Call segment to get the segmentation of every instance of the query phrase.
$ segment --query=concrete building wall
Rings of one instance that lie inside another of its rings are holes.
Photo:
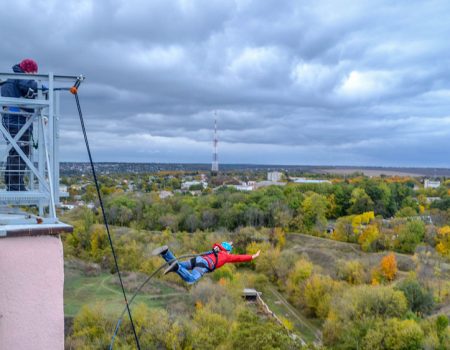
[[[63,251],[62,243],[59,236],[39,236],[37,237],[27,237],[5,238],[0,239],[0,349],[23,350],[57,349],[64,350],[64,316],[63,293],[64,280]]]

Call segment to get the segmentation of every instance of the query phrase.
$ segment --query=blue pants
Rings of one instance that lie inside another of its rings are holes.
[[[209,269],[205,267],[199,266],[198,265],[208,266],[207,261],[203,258],[197,255],[196,260],[196,266],[193,268],[190,260],[181,262],[178,263],[179,267],[177,273],[186,283],[192,284],[199,280],[205,273],[209,272]],[[166,262],[168,262],[176,258],[170,250],[169,250],[162,256]]]

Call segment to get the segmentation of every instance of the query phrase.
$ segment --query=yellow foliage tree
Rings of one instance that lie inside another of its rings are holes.
[[[394,280],[395,277],[397,272],[397,264],[395,254],[391,253],[382,258],[380,264],[380,271],[382,275],[386,280],[390,281]]]
[[[436,249],[440,254],[449,258],[450,258],[450,226],[444,226],[438,230],[437,241],[438,239],[438,244],[436,245]]]
[[[273,229],[273,233],[274,239],[278,248],[283,249],[284,245],[285,247],[286,240],[285,233],[282,227],[276,227]]]
[[[362,222],[362,216],[360,215],[355,215],[352,220],[353,233],[358,234],[360,231],[361,226]]]
[[[355,234],[359,234],[364,226],[369,224],[371,221],[375,219],[375,216],[373,211],[369,211],[358,215],[354,215],[352,219],[352,224],[353,230]]]
[[[371,221],[375,219],[374,211],[368,211],[370,212],[365,212],[362,214],[361,215],[361,223],[364,224],[369,224],[370,222]]]
[[[364,251],[373,251],[374,249],[373,244],[380,236],[379,230],[378,229],[376,225],[372,224],[366,227],[360,236],[359,235],[358,241]]]

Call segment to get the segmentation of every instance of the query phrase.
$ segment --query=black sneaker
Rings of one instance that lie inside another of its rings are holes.
[[[163,255],[168,252],[168,247],[169,246],[166,245],[156,248],[152,251],[152,255],[155,256],[159,255]]]
[[[165,275],[171,272],[177,272],[179,267],[178,263],[179,262],[175,261],[164,271],[164,275]]]

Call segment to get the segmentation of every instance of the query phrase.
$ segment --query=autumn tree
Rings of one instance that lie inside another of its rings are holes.
[[[337,291],[339,287],[339,283],[335,281],[329,276],[325,275],[313,274],[307,281],[304,290],[304,303],[305,305],[313,315],[318,317],[324,320],[328,314],[329,309],[332,298]]]
[[[362,250],[367,252],[370,251],[375,251],[376,249],[376,245],[377,241],[380,237],[380,233],[376,224],[373,224],[369,225],[363,230],[358,239],[358,242],[361,246]]]
[[[396,291],[392,288],[388,286],[372,286],[362,285],[351,288],[347,288],[342,295],[334,299],[330,306],[330,310],[323,330],[324,344],[334,349],[352,349],[363,348],[362,345],[366,341],[370,331],[375,329],[382,333],[385,326],[386,321],[392,318],[402,318],[405,314],[408,308],[406,299],[402,292]],[[372,346],[371,349],[386,349],[382,345],[383,337],[379,337],[377,341],[371,341]],[[372,333],[370,336],[375,337]]]
[[[213,312],[207,308],[202,307],[198,307],[196,311],[192,322],[191,337],[193,348],[214,349],[226,342],[229,335],[230,328],[230,324],[226,318],[219,314]]]
[[[305,225],[308,230],[314,230],[320,233],[324,231],[327,221],[326,216],[328,203],[326,198],[322,195],[312,192],[307,193],[302,205],[301,211],[303,215],[303,221]]]
[[[379,266],[381,274],[387,281],[391,281],[394,280],[397,273],[397,264],[395,254],[391,253],[382,258],[380,262],[380,266]]]
[[[287,293],[288,291],[290,300],[297,306],[301,306],[302,302],[303,293],[306,281],[312,274],[314,265],[308,260],[301,258],[296,262],[294,267],[289,274],[287,280]]]
[[[445,257],[450,258],[450,226],[443,226],[445,227],[441,227],[438,231],[438,234],[436,238],[437,240],[436,250],[442,255]]]
[[[289,349],[298,348],[290,337],[285,329],[270,319],[263,320],[249,311],[244,309],[238,315],[236,324],[233,327],[230,335],[231,339],[231,349]]]
[[[351,284],[360,284],[364,282],[365,278],[365,273],[364,268],[361,262],[357,260],[349,260],[347,261],[339,261],[337,267],[337,276],[341,279]]]

